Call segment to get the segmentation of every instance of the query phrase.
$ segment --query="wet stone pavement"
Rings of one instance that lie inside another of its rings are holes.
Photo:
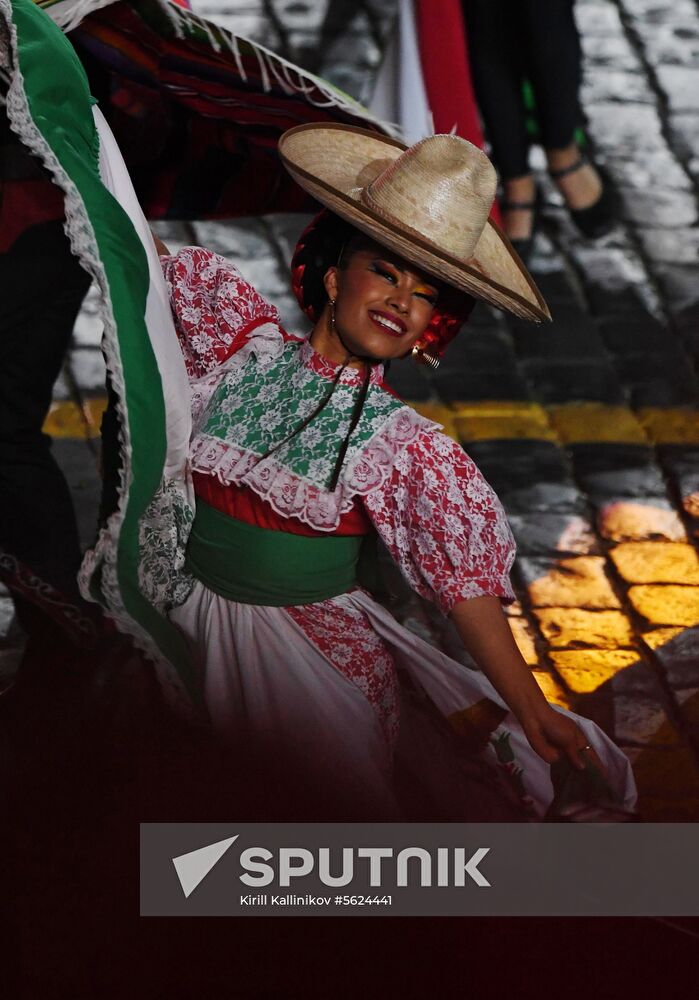
[[[393,366],[389,378],[397,391],[464,445],[501,497],[519,545],[514,577],[519,599],[509,613],[514,635],[547,697],[596,720],[630,755],[638,778],[643,816],[655,820],[699,820],[699,259],[699,4],[693,0],[578,0],[575,7],[585,52],[584,106],[591,145],[619,197],[620,221],[612,235],[592,243],[574,233],[555,188],[540,174],[546,209],[531,268],[553,312],[554,324],[543,329],[511,320],[481,305],[435,374],[407,363]],[[366,101],[391,21],[391,3],[200,0],[194,8],[329,77],[357,97]],[[85,543],[90,539],[99,489],[94,441],[102,407],[104,374],[93,302],[89,297],[75,331],[73,346],[48,424],[73,488]],[[306,328],[289,290],[285,267],[304,219],[277,216],[231,224],[159,224],[156,228],[172,249],[195,242],[230,256],[252,282],[278,305],[290,330]],[[430,609],[403,596],[395,610],[408,624],[455,653],[454,636]],[[19,639],[7,597],[0,604],[0,679],[15,668]],[[74,404],[76,384],[85,403],[81,411]]]

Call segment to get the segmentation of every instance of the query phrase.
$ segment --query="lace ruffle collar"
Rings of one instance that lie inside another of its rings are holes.
[[[301,345],[299,352],[299,357],[302,365],[319,376],[333,380],[342,366],[331,361],[319,353],[310,343],[310,339],[305,339]],[[363,380],[363,370],[347,366],[340,377],[340,384],[350,386],[360,385]],[[375,386],[383,385],[384,365],[378,363],[372,366],[370,383]]]

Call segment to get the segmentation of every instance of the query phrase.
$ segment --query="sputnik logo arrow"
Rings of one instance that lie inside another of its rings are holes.
[[[231,837],[174,858],[172,860],[180,882],[181,887],[186,899],[193,892],[226,852],[239,835]]]

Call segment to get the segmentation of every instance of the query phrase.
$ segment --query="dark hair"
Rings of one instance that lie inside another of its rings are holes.
[[[296,295],[304,310],[312,321],[317,321],[327,302],[328,298],[324,283],[324,277],[330,267],[337,265],[344,268],[355,249],[351,249],[355,240],[371,242],[348,223],[326,210],[303,231],[297,245],[292,262],[292,283]]]
[[[374,239],[360,231],[350,227],[352,230],[347,239],[340,249],[337,260],[335,262],[339,269],[345,270],[349,264],[351,258],[355,253],[380,246]]]

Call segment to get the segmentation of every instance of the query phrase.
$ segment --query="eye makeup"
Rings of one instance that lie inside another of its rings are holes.
[[[388,279],[394,282],[398,280],[397,274],[391,266],[380,261],[370,261],[369,269],[380,276]]]
[[[391,265],[380,260],[374,260],[370,262],[370,269],[375,273],[396,284],[398,280],[397,273],[403,273],[398,269]],[[438,292],[430,285],[419,284],[413,289],[413,293],[423,298],[434,306],[438,297]]]
[[[436,304],[438,297],[437,291],[432,287],[424,285],[418,285],[413,289],[413,293],[424,298],[433,306]]]

